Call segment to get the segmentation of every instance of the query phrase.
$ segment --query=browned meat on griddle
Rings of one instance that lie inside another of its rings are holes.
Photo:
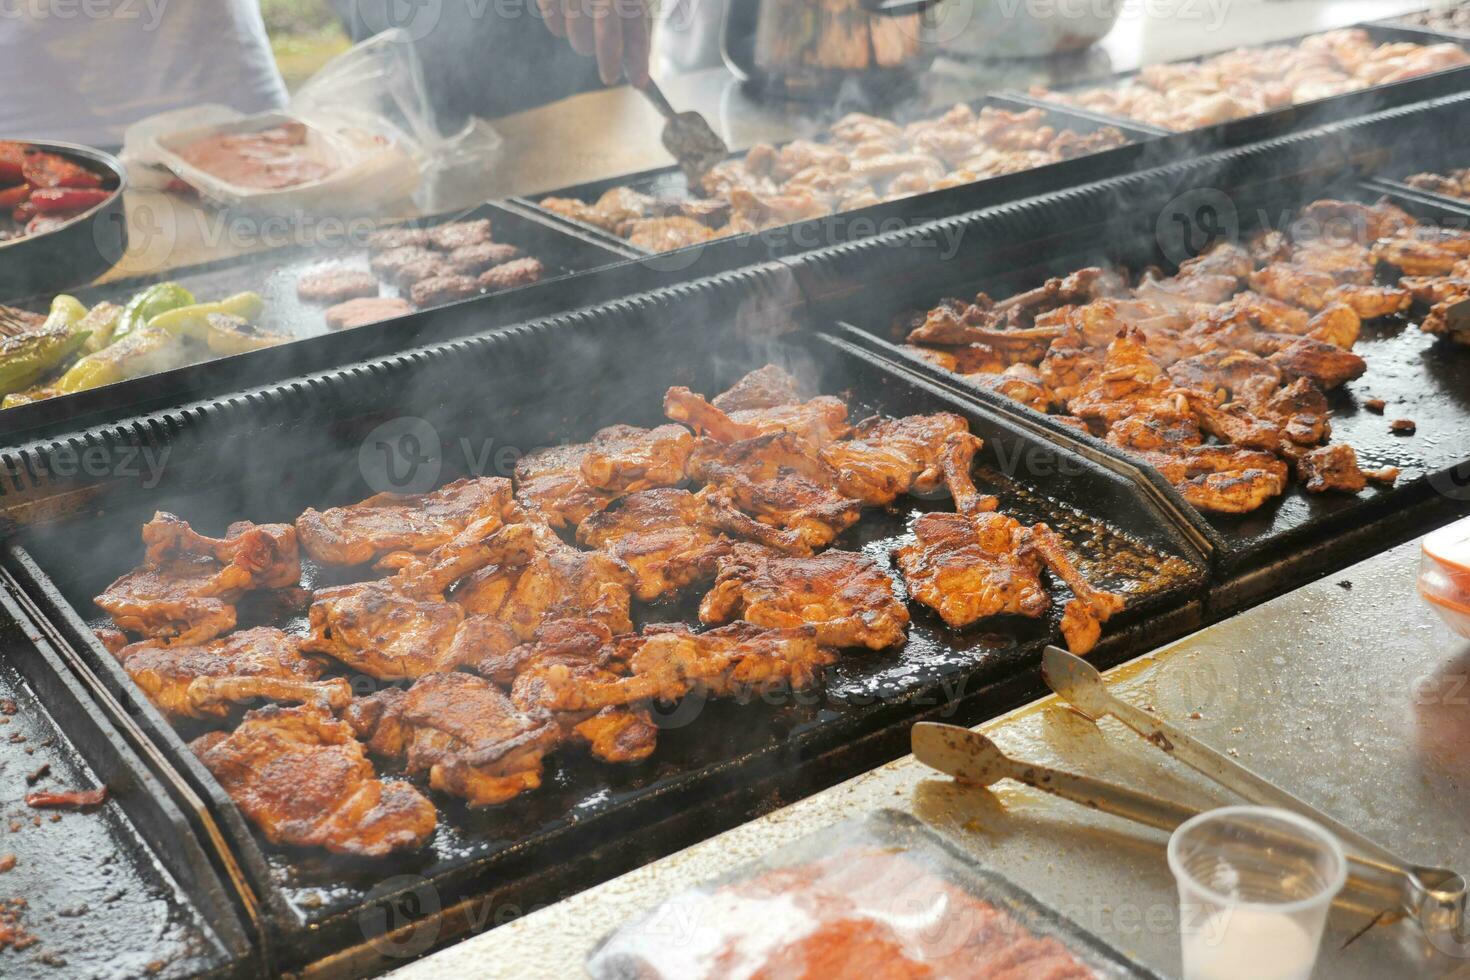
[[[302,655],[299,638],[271,627],[257,627],[203,642],[165,645],[153,640],[129,645],[114,652],[114,656],[153,703],[167,715],[189,718],[225,718],[235,704],[260,698],[290,702],[319,701],[338,711],[351,700],[352,690],[345,679],[321,680],[323,665]]]
[[[405,287],[418,279],[428,277],[446,269],[444,256],[425,247],[411,245],[387,250],[374,255],[370,260],[370,269],[378,277]]]
[[[1249,281],[1252,289],[1262,295],[1312,311],[1319,310],[1329,302],[1329,295],[1337,286],[1337,281],[1332,274],[1283,263],[1276,263],[1262,268],[1251,274]]]
[[[1124,608],[1125,602],[1122,596],[1093,587],[1077,567],[1060,536],[1044,523],[1038,523],[1030,529],[1029,543],[1053,576],[1061,580],[1072,590],[1074,597],[1064,605],[1061,629],[1069,650],[1078,655],[1084,655],[1092,650],[1100,638],[1102,624]]]
[[[860,500],[868,506],[886,506],[906,492],[929,496],[944,485],[942,456],[946,440],[951,433],[968,432],[968,421],[949,412],[898,418],[872,417],[857,423],[849,438],[833,442],[822,448],[818,456],[838,474],[837,488],[845,496]]]
[[[635,220],[619,226],[619,231],[631,245],[652,252],[665,252],[709,241],[717,237],[716,232],[703,222],[694,218],[678,215]]]
[[[1330,303],[1311,318],[1307,335],[1311,339],[1321,341],[1349,351],[1356,343],[1361,331],[1362,318],[1348,303],[1335,301]]]
[[[1176,385],[1209,394],[1220,392],[1231,394],[1253,383],[1267,382],[1274,388],[1281,380],[1281,371],[1261,357],[1249,352],[1220,348],[1179,360],[1168,368],[1168,376]]]
[[[1399,268],[1405,276],[1441,276],[1455,273],[1457,264],[1470,257],[1470,232],[1432,226],[1416,226],[1406,228],[1390,236],[1378,239],[1371,248],[1375,259]]]
[[[522,257],[522,251],[514,245],[486,241],[457,248],[448,253],[447,262],[449,270],[457,274],[476,276],[493,267],[508,263]]]
[[[429,674],[418,679],[406,690],[394,686],[353,703],[342,716],[375,755],[403,759],[409,775],[426,775],[431,788],[465,799],[472,807],[494,806],[541,785],[544,755],[562,740],[561,730],[546,710],[522,711],[499,687],[481,677],[458,672]]]
[[[1245,513],[1256,509],[1284,492],[1289,474],[1287,465],[1271,453],[1225,446],[1193,446],[1167,452],[1129,451],[1135,456],[1155,469],[1180,492],[1184,499],[1203,510],[1222,513]]]
[[[624,491],[678,485],[684,481],[689,445],[689,434],[679,426],[661,426],[651,430],[627,425],[612,425],[597,431],[589,442],[551,447],[521,457],[515,468],[516,498],[553,527],[575,526],[590,515],[608,506]],[[622,489],[602,489],[589,482],[589,474],[609,487]]]
[[[1369,480],[1391,485],[1396,481],[1400,470],[1394,467],[1365,471],[1360,469],[1355,450],[1349,445],[1340,443],[1321,447],[1303,454],[1296,459],[1298,476],[1307,492],[1320,493],[1333,490],[1355,493],[1363,490]]]
[[[799,403],[805,400],[802,394],[798,380],[784,369],[774,364],[768,364],[763,367],[747,373],[733,385],[712,400],[713,406],[723,412],[728,413],[745,410],[758,410]]]
[[[330,307],[323,314],[328,327],[333,330],[350,329],[413,313],[415,308],[405,300],[397,297],[369,297],[349,300]]]
[[[1238,280],[1246,278],[1254,269],[1255,265],[1249,252],[1240,246],[1229,241],[1220,241],[1199,255],[1180,263],[1179,272],[1181,276],[1211,275],[1228,276]]]
[[[1459,309],[1459,304],[1463,302],[1462,297],[1434,304],[1427,315],[1420,322],[1420,329],[1433,335],[1442,336],[1455,343],[1470,345],[1470,317],[1465,310]]]
[[[491,240],[491,221],[488,217],[479,219],[448,222],[428,229],[427,234],[430,247],[447,252],[468,246],[481,244]]]
[[[1312,239],[1297,245],[1292,251],[1289,260],[1291,265],[1314,272],[1330,274],[1340,284],[1368,285],[1373,280],[1375,261],[1367,245],[1354,240],[1331,239]]]
[[[1266,358],[1281,370],[1284,376],[1290,378],[1305,377],[1312,380],[1326,391],[1361,376],[1368,367],[1361,356],[1326,342],[1305,337],[1296,339]]]
[[[1050,609],[1050,599],[1040,579],[1041,561],[1031,545],[1030,531],[1010,516],[998,513],[956,514],[927,512],[914,523],[914,541],[897,549],[894,554],[911,597],[936,611],[951,628],[963,628],[995,615],[1020,615],[1036,619]]]
[[[469,298],[479,294],[480,286],[474,277],[460,274],[447,273],[430,276],[415,281],[409,289],[409,299],[416,306],[421,308],[439,305]]]
[[[909,613],[895,595],[890,574],[867,555],[833,549],[814,556],[786,556],[757,546],[740,544],[721,562],[714,586],[700,604],[700,620],[706,623],[725,623],[739,618],[759,626],[778,628],[813,626],[817,642],[825,646],[882,649],[904,643]]]
[[[1297,222],[1304,222],[1319,235],[1328,235],[1337,240],[1349,240],[1359,242],[1372,242],[1416,225],[1416,219],[1384,198],[1370,206],[1357,202],[1328,199],[1321,199],[1303,206],[1297,213]]]
[[[406,227],[380,229],[369,235],[366,243],[369,249],[375,252],[381,252],[406,247],[415,247],[427,249],[429,245],[429,235],[426,229]]]
[[[701,440],[689,458],[689,474],[695,479],[727,491],[737,507],[763,524],[794,532],[801,545],[808,549],[822,548],[859,519],[863,502],[842,494],[837,488],[840,479],[833,467],[821,460],[813,447],[790,432],[779,432],[730,443]]]
[[[425,554],[448,542],[472,524],[494,515],[507,520],[513,507],[510,482],[500,477],[457,480],[427,494],[410,495],[387,493],[375,495],[355,504],[318,511],[308,508],[295,522],[302,546],[311,558],[328,565],[361,565],[394,552]]]
[[[269,706],[249,712],[235,731],[207,733],[189,744],[194,753],[220,783],[246,817],[256,824],[271,843],[282,846],[320,847],[334,853],[373,857],[423,847],[438,825],[434,806],[407,782],[379,780],[351,726],[334,718],[324,706],[311,703],[293,707]]]
[[[540,281],[545,273],[544,265],[535,257],[523,257],[501,263],[485,270],[479,274],[476,281],[479,288],[488,292],[497,292],[531,284]]]
[[[815,450],[833,441],[844,437],[850,431],[847,423],[848,407],[842,399],[831,396],[818,396],[809,400],[767,407],[737,409],[727,413],[685,387],[673,387],[667,391],[664,401],[665,414],[672,420],[686,424],[699,433],[722,442],[733,442],[776,433],[792,433],[799,436]]]
[[[334,267],[303,274],[297,281],[297,296],[304,302],[335,304],[355,298],[374,297],[379,294],[379,284],[375,276],[366,271]]]
[[[1394,316],[1407,312],[1412,303],[1413,296],[1406,289],[1395,286],[1381,286],[1369,284],[1345,284],[1328,291],[1327,297],[1330,301],[1348,305],[1363,321]]]

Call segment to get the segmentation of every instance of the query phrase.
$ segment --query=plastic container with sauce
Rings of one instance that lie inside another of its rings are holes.
[[[1452,629],[1462,636],[1470,637],[1470,517],[1433,532],[1423,539],[1419,587],[1420,594]]]

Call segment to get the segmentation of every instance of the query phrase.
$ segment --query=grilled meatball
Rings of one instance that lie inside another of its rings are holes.
[[[475,279],[469,276],[453,274],[446,274],[429,277],[414,283],[410,290],[410,298],[415,306],[424,307],[446,303],[476,295],[481,290]]]
[[[376,296],[379,291],[379,283],[375,276],[367,271],[334,267],[302,275],[297,282],[297,295],[303,302],[338,303],[354,298]]]
[[[489,291],[499,291],[535,282],[542,277],[544,270],[540,261],[532,257],[525,257],[501,264],[489,269],[481,274],[478,279],[478,287]]]
[[[441,256],[421,246],[404,246],[379,253],[370,259],[370,268],[374,274],[389,281],[397,281],[402,269],[412,263],[427,259],[442,260]]]
[[[491,240],[491,221],[487,218],[477,220],[452,222],[428,229],[429,246],[444,251],[452,251],[463,246],[480,244]]]
[[[476,275],[492,267],[515,260],[521,256],[521,250],[512,245],[492,242],[484,242],[478,244],[459,247],[449,253],[447,263],[454,272],[467,275]]]
[[[370,297],[352,299],[328,308],[325,312],[326,323],[330,329],[339,330],[361,326],[413,312],[413,307],[405,300],[395,297]]]
[[[368,236],[367,243],[368,248],[374,251],[385,251],[405,247],[427,248],[429,244],[429,235],[427,229],[415,228],[387,228],[372,233]]]

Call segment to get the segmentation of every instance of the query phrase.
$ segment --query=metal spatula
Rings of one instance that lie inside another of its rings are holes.
[[[702,115],[694,111],[676,112],[651,77],[638,88],[643,93],[666,120],[661,136],[664,147],[675,157],[693,188],[698,189],[702,177],[717,164],[726,159],[730,152],[727,145],[714,131]]]
[[[1053,645],[1045,650],[1042,663],[1043,677],[1050,688],[1063,700],[1094,720],[1110,715],[1156,747],[1251,803],[1277,807],[1311,819],[1335,834],[1349,851],[1376,864],[1381,871],[1397,880],[1403,895],[1402,904],[1429,932],[1446,932],[1458,937],[1464,927],[1467,890],[1465,879],[1450,869],[1410,865],[1390,851],[1168,723],[1119,698],[1108,689],[1100,672],[1087,662]]]

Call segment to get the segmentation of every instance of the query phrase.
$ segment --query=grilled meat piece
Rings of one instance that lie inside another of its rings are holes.
[[[380,780],[349,725],[336,719],[321,705],[311,703],[293,707],[269,706],[249,712],[234,732],[208,732],[189,745],[243,812],[276,845],[324,848],[334,853],[378,857],[400,850],[416,850],[427,842],[438,824],[434,805],[406,782]]]
[[[430,247],[446,252],[450,252],[468,246],[482,244],[491,240],[491,222],[489,218],[483,218],[445,223],[426,230]]]
[[[717,237],[716,232],[698,219],[679,215],[674,216],[635,220],[618,226],[618,232],[624,236],[632,246],[652,252],[664,252],[709,241]]]
[[[493,267],[508,263],[521,257],[523,252],[514,245],[487,241],[457,248],[449,253],[447,263],[450,271],[458,274],[476,276]]]
[[[1303,206],[1297,213],[1297,222],[1309,224],[1318,236],[1330,235],[1336,241],[1372,242],[1416,225],[1416,219],[1384,198],[1372,205],[1332,199],[1321,199]]]
[[[860,518],[861,502],[843,495],[836,488],[840,477],[810,446],[792,433],[780,432],[731,443],[702,440],[690,455],[689,472],[693,478],[726,490],[736,505],[762,523],[795,532],[799,544],[809,550],[824,547]]]
[[[720,562],[716,583],[700,604],[700,621],[720,624],[738,618],[759,626],[781,628],[807,625],[814,628],[817,642],[825,646],[844,647],[861,646],[877,650],[903,643],[909,613],[895,595],[890,574],[865,554],[833,550],[814,556],[785,556],[760,547],[741,544]]]
[[[1130,450],[1131,454],[1158,470],[1163,477],[1175,486],[1186,500],[1200,509],[1222,513],[1244,513],[1257,509],[1270,499],[1284,493],[1288,476],[1287,465],[1272,454],[1260,451],[1217,446],[1193,446],[1167,452],[1153,452]]]
[[[1405,276],[1437,276],[1454,274],[1459,263],[1470,256],[1470,233],[1448,228],[1428,226],[1416,226],[1403,229],[1391,236],[1378,239],[1371,248],[1376,260],[1398,267]]]
[[[159,709],[172,717],[203,718],[225,718],[234,704],[259,698],[290,702],[319,701],[338,711],[351,700],[351,687],[343,678],[321,681],[322,665],[301,655],[299,638],[274,628],[262,627],[233,633],[204,643],[164,645],[153,640],[130,645],[113,652],[129,675]]]
[[[343,717],[374,754],[392,758],[404,757],[408,774],[427,774],[431,788],[466,799],[471,807],[495,806],[540,785],[543,769],[542,757],[562,740],[560,729],[545,710],[521,711],[504,692],[487,680],[465,673],[435,673],[421,677],[407,690],[393,687],[354,702]]]
[[[419,279],[413,283],[409,290],[410,301],[416,306],[421,308],[448,303],[478,295],[480,287],[475,277],[459,274],[445,273]]]
[[[1346,304],[1363,320],[1368,320],[1393,316],[1406,312],[1411,305],[1413,297],[1407,289],[1391,286],[1380,286],[1368,284],[1345,284],[1328,291],[1327,298],[1332,302]],[[1349,343],[1338,346],[1351,346]]]
[[[1362,317],[1346,302],[1332,301],[1310,319],[1308,337],[1347,350],[1352,348],[1360,335]],[[1336,295],[1338,289],[1331,292]]]
[[[1296,339],[1268,357],[1268,361],[1280,368],[1284,376],[1290,378],[1305,377],[1312,380],[1326,391],[1362,375],[1368,367],[1361,356],[1323,341],[1305,337]]]
[[[372,256],[369,262],[372,273],[381,278],[399,285],[408,285],[420,278],[425,278],[445,268],[443,256],[430,250],[426,247],[409,245],[386,250]]]
[[[500,478],[459,479],[428,494],[412,495],[386,493],[374,495],[358,503],[319,512],[309,508],[297,519],[296,526],[303,548],[315,561],[337,565],[360,565],[392,552],[427,553],[446,543],[470,525],[490,516],[508,518],[513,506],[510,481]]]
[[[479,289],[489,292],[498,292],[537,282],[544,276],[545,270],[541,261],[533,257],[521,257],[498,264],[479,273],[476,281]]]
[[[727,414],[687,388],[674,386],[666,393],[664,401],[665,414],[673,420],[684,423],[699,433],[721,442],[734,442],[777,433],[790,433],[800,436],[815,450],[848,434],[847,405],[841,399],[830,396],[819,396],[808,401],[761,408],[739,409]]]
[[[379,297],[353,299],[331,306],[324,313],[325,321],[330,330],[348,329],[406,315],[414,311],[413,306],[405,300],[395,297]]]
[[[1366,471],[1359,469],[1355,450],[1347,444],[1335,444],[1317,448],[1298,457],[1296,461],[1298,477],[1308,492],[1319,493],[1334,490],[1356,493],[1363,490],[1369,480],[1392,485],[1400,473],[1395,467]]]
[[[1233,393],[1251,383],[1257,383],[1264,378],[1273,387],[1280,383],[1281,373],[1278,368],[1253,353],[1220,348],[1179,360],[1168,368],[1168,376],[1176,385],[1208,394],[1220,392]]]
[[[897,549],[894,555],[911,597],[936,611],[951,628],[963,628],[985,618],[1005,614],[1039,617],[1050,607],[1050,599],[1040,580],[1041,563],[1030,543],[1029,531],[1012,518],[1000,513],[955,514],[929,513],[920,516],[914,526],[915,541]]]
[[[943,484],[944,474],[941,459],[947,436],[957,432],[968,433],[968,422],[962,417],[948,412],[899,418],[870,417],[858,423],[849,438],[831,443],[821,449],[818,456],[838,474],[837,488],[842,494],[871,506],[886,506],[905,493],[932,494]]]
[[[369,249],[375,252],[386,251],[406,247],[415,247],[427,249],[429,245],[429,237],[427,229],[404,227],[382,229],[369,234],[366,243]]]
[[[232,524],[222,540],[200,535],[177,516],[160,511],[142,530],[146,556],[141,566],[115,580],[94,601],[112,617],[119,629],[165,642],[198,643],[228,632],[236,623],[235,601],[253,589],[283,589],[299,581],[300,569],[295,531],[288,525],[255,525],[245,521]]]
[[[1456,343],[1470,345],[1470,319],[1455,308],[1464,300],[1457,296],[1455,299],[1434,304],[1428,314],[1420,321],[1420,330],[1438,336],[1443,336]]]
[[[804,400],[800,392],[798,380],[784,369],[774,364],[768,364],[763,367],[747,373],[727,390],[714,398],[712,404],[722,412],[729,413],[744,410],[758,410],[799,403]]]
[[[1320,310],[1328,301],[1329,293],[1337,287],[1337,282],[1332,274],[1283,263],[1275,263],[1253,272],[1249,278],[1251,288],[1262,295],[1312,311]]]
[[[1046,524],[1039,523],[1031,528],[1029,543],[1053,576],[1063,580],[1075,596],[1064,605],[1061,629],[1069,650],[1079,656],[1092,650],[1100,638],[1102,624],[1124,607],[1124,597],[1092,587],[1073,562],[1060,537]]]
[[[1316,272],[1330,274],[1337,282],[1345,284],[1366,285],[1372,282],[1375,262],[1369,249],[1358,241],[1322,240],[1313,239],[1294,246],[1288,261],[1294,266]]]
[[[297,296],[304,302],[335,304],[355,298],[376,297],[379,292],[379,284],[375,276],[365,271],[334,267],[303,275],[297,280]]]
[[[682,484],[690,446],[689,434],[677,426],[660,426],[652,430],[626,425],[612,425],[597,431],[589,442],[547,448],[521,457],[515,468],[516,495],[521,504],[540,515],[551,527],[575,526],[590,515],[606,507],[623,492]],[[602,489],[588,481],[589,475],[610,489]]]
[[[497,545],[506,551],[505,557],[470,574],[453,593],[454,602],[471,614],[489,617],[507,626],[523,641],[532,639],[544,624],[562,619],[591,619],[605,624],[613,635],[631,631],[630,603],[636,575],[618,558],[600,551],[582,551],[563,542],[547,525],[537,523],[508,526]]]

